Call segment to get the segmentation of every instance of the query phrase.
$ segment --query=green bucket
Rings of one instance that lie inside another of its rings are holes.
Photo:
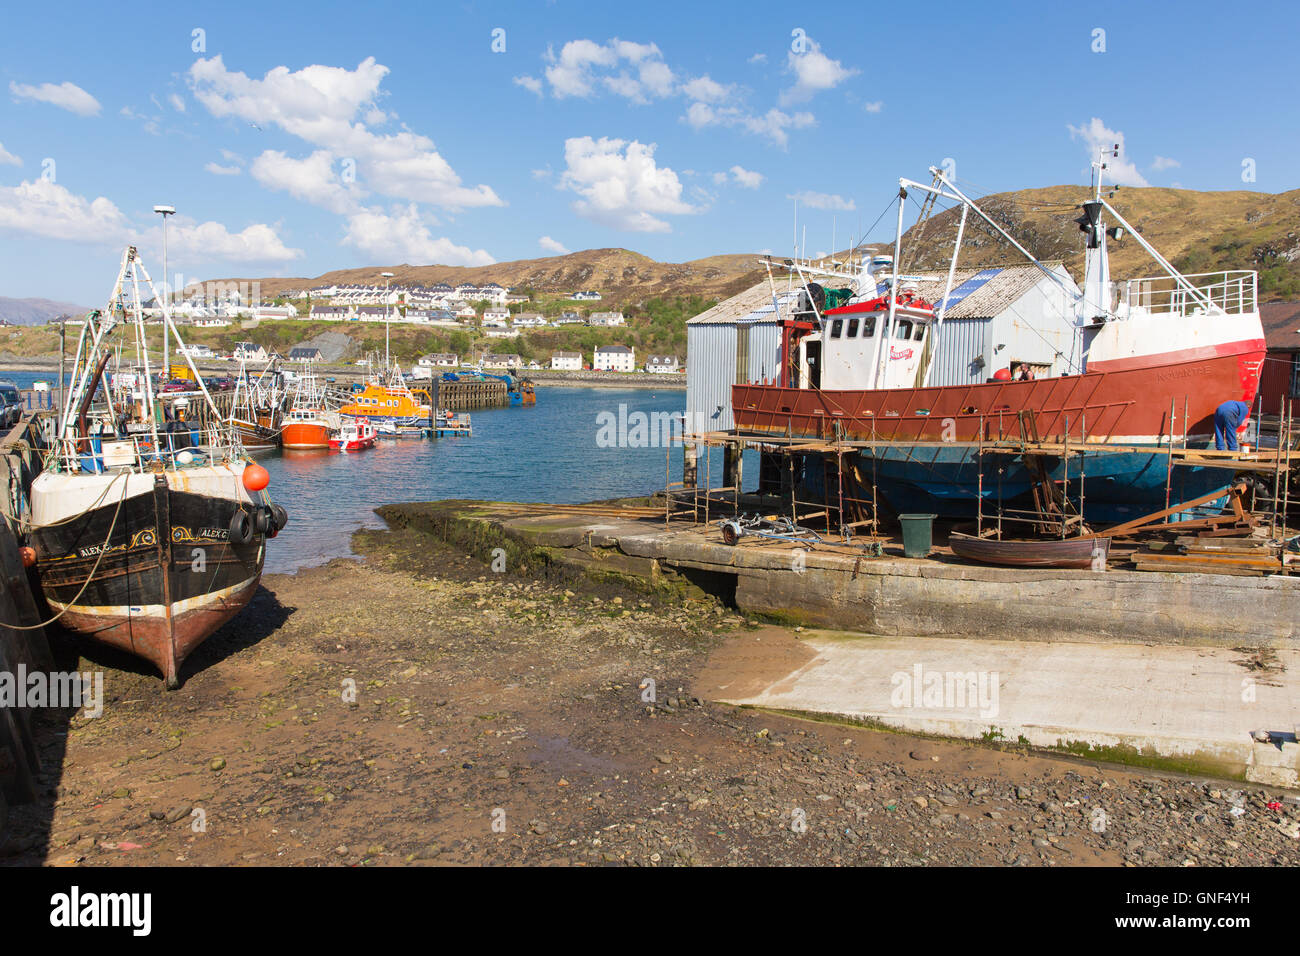
[[[937,515],[933,514],[900,514],[899,519],[902,529],[905,556],[911,558],[922,558],[927,556],[932,548],[932,538],[933,522]]]

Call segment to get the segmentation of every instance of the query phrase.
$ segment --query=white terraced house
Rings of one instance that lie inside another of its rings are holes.
[[[635,368],[635,352],[633,348],[620,345],[598,346],[594,353],[593,369],[598,370],[625,372],[632,372]]]
[[[312,305],[310,312],[310,318],[316,320],[349,321],[355,316],[352,308],[344,306],[328,305]]]
[[[582,370],[582,352],[570,351],[557,351],[552,353],[550,367],[554,370]]]

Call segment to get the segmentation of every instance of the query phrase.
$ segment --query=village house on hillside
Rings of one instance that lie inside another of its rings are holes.
[[[316,347],[301,346],[297,346],[290,349],[287,359],[291,362],[318,362],[323,360],[324,356],[320,349]]]
[[[645,370],[649,373],[675,373],[680,371],[680,364],[676,355],[652,355],[646,361]]]
[[[418,364],[424,367],[440,367],[455,368],[459,366],[459,357],[453,353],[429,353],[419,358]]]
[[[265,364],[269,359],[265,349],[261,346],[251,342],[238,342],[232,353],[233,360]]]
[[[624,372],[632,372],[635,368],[635,350],[630,347],[619,345],[598,346],[594,351],[593,368],[597,370]]]
[[[599,301],[602,297],[599,292],[587,290],[571,293],[569,299],[575,301]]]
[[[550,368],[554,370],[582,370],[582,353],[575,351],[557,351],[552,353],[551,358]]]
[[[622,326],[626,325],[624,316],[621,311],[605,311],[592,313],[587,320],[588,325],[594,327],[611,327]]]

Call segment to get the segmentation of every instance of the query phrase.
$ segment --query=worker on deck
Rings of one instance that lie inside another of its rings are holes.
[[[1239,429],[1244,426],[1249,414],[1249,405],[1243,401],[1231,400],[1223,403],[1216,409],[1214,420],[1215,446],[1216,450],[1239,450],[1237,435]]]

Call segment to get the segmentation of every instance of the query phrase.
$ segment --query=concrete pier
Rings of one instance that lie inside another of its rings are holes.
[[[643,589],[683,589],[711,593],[745,612],[792,624],[893,636],[945,637],[1019,641],[1193,645],[1211,647],[1270,646],[1300,649],[1300,581],[1292,576],[1235,577],[1222,575],[1111,570],[1018,570],[965,564],[946,556],[907,560],[897,548],[880,557],[821,546],[811,548],[746,538],[736,547],[724,545],[717,527],[635,520],[561,512],[547,514],[544,507],[458,501],[385,506],[378,512],[393,524],[417,527],[463,545],[489,541],[517,550],[521,560],[599,577],[618,576]]]

